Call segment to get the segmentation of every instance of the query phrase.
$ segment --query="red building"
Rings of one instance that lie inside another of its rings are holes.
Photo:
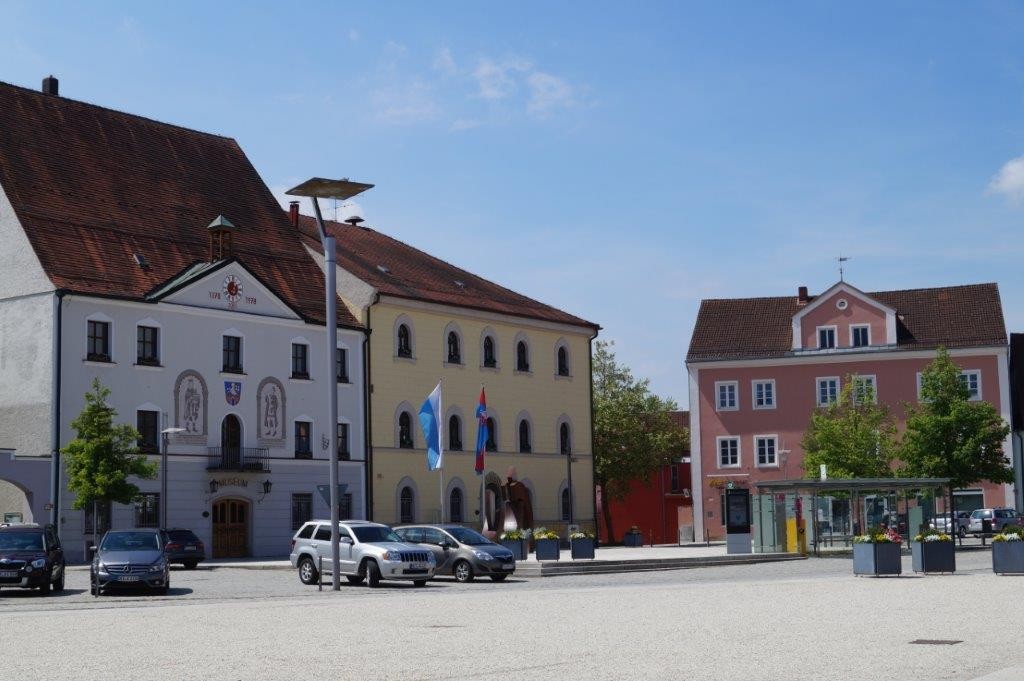
[[[610,539],[603,512],[603,497],[598,489],[598,523],[601,541],[605,543],[621,543],[624,535],[634,526],[640,530],[645,544],[656,544],[677,543],[679,526],[693,526],[690,460],[689,446],[682,451],[675,454],[669,464],[664,465],[647,480],[636,480],[632,482],[629,495],[623,501],[613,500],[610,506],[614,536]],[[670,413],[678,425],[685,428],[689,428],[689,411],[677,411]]]

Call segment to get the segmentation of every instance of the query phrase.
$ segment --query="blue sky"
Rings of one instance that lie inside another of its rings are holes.
[[[1023,330],[1024,222],[1024,7],[1010,3],[633,3],[334,3],[302,3],[301,11],[266,3],[101,3],[55,4],[4,2],[0,6],[0,80],[35,87],[49,72],[58,76],[66,96],[234,137],[277,193],[309,175],[344,176],[377,184],[356,206],[369,225],[533,297],[597,322],[637,375],[651,378],[654,390],[686,406],[685,354],[700,298],[795,294],[798,284],[819,292],[837,280],[836,255],[848,255],[847,280],[865,290],[998,281],[1009,330]]]

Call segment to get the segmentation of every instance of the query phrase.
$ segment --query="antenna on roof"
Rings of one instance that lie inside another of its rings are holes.
[[[847,257],[841,255],[836,259],[838,260],[840,281],[844,281],[844,270],[843,263],[851,259]]]

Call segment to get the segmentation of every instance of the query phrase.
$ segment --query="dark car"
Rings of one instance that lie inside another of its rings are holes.
[[[205,560],[205,546],[191,529],[172,528],[164,531],[167,537],[164,549],[168,563],[175,564],[182,564],[187,570],[195,569],[198,563]]]
[[[487,576],[494,581],[502,581],[515,571],[515,561],[511,551],[493,542],[474,530],[458,525],[419,525],[395,528],[396,533],[406,542],[420,544],[430,549],[436,560],[435,575],[450,575],[460,582],[470,582],[477,576]]]
[[[51,524],[44,527],[33,524],[0,524],[0,587],[38,589],[41,594],[46,594],[52,590],[59,591],[64,590],[65,574],[65,559],[58,537]]]
[[[165,535],[159,530],[111,530],[106,533],[95,552],[90,570],[91,590],[97,596],[106,589],[116,587],[149,587],[164,595],[168,592],[170,577],[168,562],[164,553]]]

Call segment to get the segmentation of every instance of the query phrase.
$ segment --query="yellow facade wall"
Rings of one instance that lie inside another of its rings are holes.
[[[436,522],[440,514],[440,473],[427,471],[423,436],[417,418],[419,407],[440,379],[446,426],[451,407],[457,408],[463,423],[463,451],[445,451],[445,505],[452,483],[462,486],[465,500],[464,522],[478,525],[480,479],[474,472],[476,429],[475,411],[482,384],[486,389],[489,413],[497,422],[497,451],[485,454],[486,471],[505,479],[509,466],[516,466],[518,478],[532,489],[535,526],[563,527],[559,496],[567,478],[566,457],[559,454],[558,425],[565,418],[571,427],[574,523],[593,529],[594,503],[590,400],[589,329],[542,328],[543,323],[473,312],[463,313],[456,308],[380,303],[370,308],[370,341],[373,466],[373,519],[394,524],[399,521],[398,495],[400,487],[410,483],[415,492],[415,521]],[[399,449],[397,440],[399,407],[404,405],[412,413],[415,449]],[[400,319],[411,326],[413,359],[397,357],[396,330]],[[497,369],[482,367],[482,345],[485,328],[497,339]],[[532,453],[518,453],[518,419],[525,413],[531,423]],[[447,333],[453,329],[461,336],[462,364],[447,364]],[[516,343],[525,337],[530,350],[530,372],[516,372]],[[569,350],[570,377],[557,376],[556,347],[563,342]]]

